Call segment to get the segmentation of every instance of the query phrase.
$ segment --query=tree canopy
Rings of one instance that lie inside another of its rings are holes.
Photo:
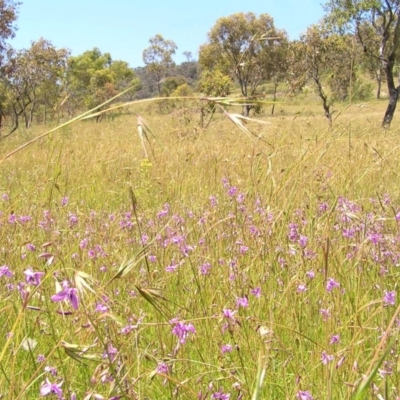
[[[326,0],[324,20],[317,24],[310,26],[298,40],[290,41],[285,30],[276,28],[273,17],[268,14],[237,13],[218,19],[208,32],[207,41],[199,48],[199,61],[194,60],[192,52],[182,51],[186,61],[177,66],[173,59],[177,49],[176,43],[157,34],[149,39],[149,46],[143,50],[142,57],[145,67],[131,68],[126,61],[113,59],[111,54],[96,48],[71,56],[68,49],[55,47],[49,40],[42,38],[33,42],[28,49],[14,50],[8,41],[16,35],[19,4],[16,0],[0,0],[0,130],[7,122],[14,131],[22,120],[27,128],[35,121],[45,123],[48,118],[62,117],[65,111],[71,116],[100,104],[127,88],[132,87],[120,100],[129,100],[197,91],[208,96],[238,95],[250,101],[242,107],[246,117],[252,109],[257,113],[260,109],[258,100],[270,95],[274,103],[280,94],[277,90],[278,85],[288,85],[294,95],[310,84],[321,99],[326,117],[332,123],[332,104],[336,101],[346,101],[359,89],[362,79],[367,82],[365,88],[366,98],[372,90],[372,79],[377,83],[377,98],[381,93],[381,85],[386,82],[388,89],[388,104],[382,125],[387,128],[392,120],[400,92],[400,85],[396,85],[395,80],[400,68],[400,0]],[[203,108],[207,113],[212,106]]]
[[[226,17],[220,18],[208,33],[208,42],[200,48],[199,61],[203,68],[210,70],[217,70],[235,79],[239,85],[243,97],[251,97],[255,95],[260,84],[270,79],[284,68],[284,63],[288,40],[286,32],[275,27],[272,17],[267,14],[262,14],[258,16],[253,13],[239,13]],[[246,106],[244,111],[247,116],[251,106]]]
[[[143,60],[147,67],[150,73],[154,74],[157,84],[158,92],[161,96],[161,81],[164,76],[164,73],[167,68],[173,64],[172,56],[177,49],[177,45],[173,41],[164,39],[159,33],[153,37],[149,39],[150,46],[143,51]]]
[[[400,0],[330,0],[325,5],[325,9],[327,13],[326,19],[332,26],[342,33],[350,32],[355,34],[357,38],[363,47],[365,53],[380,62],[386,77],[389,95],[389,103],[383,119],[382,125],[386,127],[390,126],[396,107],[400,91],[400,86],[396,86],[394,75],[394,67],[399,55],[400,37]]]

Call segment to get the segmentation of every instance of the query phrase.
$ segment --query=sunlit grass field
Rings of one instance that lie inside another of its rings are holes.
[[[267,107],[260,118],[270,125],[245,124],[254,135],[247,135],[219,112],[207,130],[200,129],[196,112],[177,110],[161,116],[155,106],[142,105],[96,123],[90,119],[67,126],[14,154],[0,165],[0,396],[5,399],[140,399],[400,399],[398,289],[400,254],[399,119],[397,115],[389,132],[379,128],[386,102],[340,105],[330,130],[319,105],[293,102],[277,105],[272,118]],[[47,129],[43,126],[18,132],[0,143],[0,158]],[[145,143],[147,156],[138,135],[136,111],[145,118],[154,133]]]

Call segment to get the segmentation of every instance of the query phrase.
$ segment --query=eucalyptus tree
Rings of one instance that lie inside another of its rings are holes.
[[[66,77],[66,93],[70,113],[84,109],[92,108],[100,104],[111,97],[115,96],[119,92],[131,86],[133,94],[140,82],[136,77],[134,72],[125,61],[113,60],[110,53],[102,53],[97,47],[80,55],[69,58]]]
[[[233,84],[232,80],[230,76],[224,75],[221,71],[217,70],[209,71],[211,70],[204,70],[201,75],[198,84],[198,91],[204,95],[208,97],[228,97],[231,92]],[[200,109],[200,125],[202,128],[206,128],[210,122],[216,110],[216,105],[213,101],[202,102]],[[206,123],[207,116],[209,116],[208,121]]]
[[[332,104],[335,99],[345,100],[348,95],[348,91],[351,83],[354,78],[354,55],[351,43],[351,37],[347,36],[343,36],[329,32],[323,24],[309,26],[307,30],[301,37],[299,41],[295,41],[290,44],[289,49],[288,61],[289,71],[288,76],[292,89],[300,88],[305,85],[307,81],[311,81],[317,94],[321,100],[325,115],[328,120],[330,125],[332,124]],[[327,92],[327,87],[331,88]]]
[[[388,105],[381,125],[386,128],[390,126],[395,112],[400,92],[400,86],[396,85],[394,73],[396,60],[399,56],[400,46],[400,0],[329,0],[325,5],[325,9],[327,13],[326,19],[341,32],[354,32],[362,46],[365,53],[374,58],[380,62],[385,75],[388,89],[389,97]],[[364,29],[366,25],[371,26],[375,34],[371,35],[368,29]]]
[[[58,49],[49,41],[42,38],[37,41],[32,42],[30,48],[21,50],[10,50],[8,53],[8,58],[4,65],[2,78],[3,82],[3,86],[7,91],[7,95],[4,100],[3,104],[13,119],[13,127],[10,133],[17,129],[20,116],[24,117],[26,129],[31,126],[34,116],[41,106],[45,115],[47,109],[53,110],[59,100],[61,89],[61,84],[65,71],[66,64],[69,53],[67,49]]]
[[[286,32],[276,28],[272,17],[267,14],[262,14],[258,16],[253,13],[237,13],[227,17],[219,18],[208,34],[208,42],[200,47],[199,61],[203,68],[210,70],[217,70],[235,79],[240,87],[241,93],[245,98],[250,98],[256,95],[259,85],[273,78],[280,71],[285,68],[287,36]],[[244,114],[248,116],[251,106],[244,106]]]
[[[21,3],[13,0],[0,0],[0,66],[4,61],[5,57],[7,49],[8,49],[7,40],[15,37],[15,33],[17,28],[15,24],[18,16],[18,8]]]
[[[7,80],[7,76],[10,72],[9,67],[5,65],[8,54],[10,56],[11,50],[7,43],[8,39],[15,37],[16,28],[16,21],[18,17],[18,8],[20,4],[19,2],[12,0],[1,0],[0,3],[0,133],[3,127],[3,121],[8,111],[9,101],[9,97]]]
[[[172,55],[177,51],[177,45],[173,41],[164,39],[162,35],[158,34],[153,37],[149,39],[150,46],[143,51],[142,57],[147,69],[155,78],[159,95],[161,95],[161,83],[164,76],[165,72],[169,67],[173,65]]]

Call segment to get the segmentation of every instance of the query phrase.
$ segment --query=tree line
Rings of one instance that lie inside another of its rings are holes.
[[[74,57],[66,48],[57,48],[48,40],[42,38],[33,42],[28,49],[15,50],[7,42],[15,36],[19,3],[13,0],[2,0],[0,4],[0,136],[4,137],[16,130],[22,122],[27,129],[34,123],[45,123],[49,120],[72,117],[78,113],[96,106],[124,90],[129,89],[119,101],[153,97],[184,96],[196,91],[206,96],[227,97],[234,90],[249,101],[243,105],[243,115],[261,111],[257,100],[265,98],[266,83],[275,101],[280,84],[294,94],[311,85],[319,97],[328,123],[332,123],[332,104],[336,101],[347,101],[352,98],[367,99],[372,89],[371,81],[376,81],[376,97],[381,98],[383,84],[387,86],[388,104],[382,124],[385,128],[391,125],[400,91],[400,86],[395,83],[399,70],[400,22],[400,0],[329,0],[324,4],[325,16],[319,23],[308,27],[298,40],[289,40],[286,30],[277,28],[269,14],[239,13],[218,19],[208,33],[206,43],[200,47],[198,61],[194,60],[191,52],[184,52],[186,61],[177,66],[173,60],[177,47],[176,43],[158,34],[151,38],[142,56],[145,67],[131,68],[126,61],[113,60],[110,53],[102,53],[97,47]]]

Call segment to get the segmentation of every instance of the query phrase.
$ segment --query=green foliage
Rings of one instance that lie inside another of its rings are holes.
[[[4,73],[1,78],[3,84],[2,87],[6,92],[1,104],[2,112],[12,116],[13,120],[13,126],[11,131],[15,130],[19,124],[19,118],[23,115],[27,129],[31,126],[34,114],[39,111],[44,112],[48,110],[54,114],[54,110],[56,107],[61,94],[67,58],[69,54],[68,50],[55,48],[50,41],[41,38],[37,41],[32,43],[30,48],[18,51],[9,51],[7,63],[3,67]]]
[[[179,86],[185,84],[186,80],[182,77],[173,77],[175,76],[166,78],[162,81],[162,85],[161,94],[163,97],[167,97],[171,95],[171,93],[175,91]]]
[[[334,100],[344,101],[348,96],[350,84],[355,79],[354,62],[354,54],[351,37],[344,35],[340,35],[330,32],[325,25],[313,25],[307,29],[306,33],[302,35],[300,41],[296,41],[290,44],[288,62],[289,68],[289,72],[288,76],[292,90],[294,91],[304,86],[307,81],[311,80],[318,95],[321,99],[325,114],[331,124],[332,121],[330,108]],[[326,93],[325,84],[330,86],[330,93]]]
[[[373,90],[373,83],[364,78],[360,75],[358,75],[355,80],[353,84],[352,93],[352,99],[357,100],[366,101],[371,99]]]
[[[213,97],[227,97],[231,93],[232,83],[232,79],[217,69],[213,70],[206,70],[202,72],[198,85],[198,91],[199,91],[206,96]],[[209,124],[213,115],[216,110],[215,102],[209,102],[201,104],[200,109],[200,125],[203,129]],[[206,121],[208,117],[208,123]]]
[[[180,81],[179,84],[185,82],[191,87],[195,87],[197,85],[198,77],[198,71],[199,67],[197,61],[192,61],[188,62],[184,62],[180,64],[173,64],[167,67],[163,74],[164,76],[161,81],[161,93],[164,97],[163,90],[164,84],[171,78],[176,78]],[[141,87],[135,94],[135,98],[138,99],[150,98],[159,96],[157,83],[154,75],[149,71],[147,67],[138,67],[134,69],[136,76],[141,80]],[[170,93],[169,88],[166,92]]]
[[[153,74],[156,80],[159,95],[161,95],[161,81],[167,68],[173,64],[172,56],[175,52],[177,48],[176,44],[170,40],[165,40],[159,33],[153,37],[149,39],[150,45],[148,48],[143,51],[143,60],[149,72]]]
[[[0,3],[0,66],[3,62],[6,54],[5,54],[8,48],[7,44],[7,40],[15,36],[16,28],[15,23],[17,19],[18,13],[18,8],[21,3],[17,1],[11,0],[1,0]]]
[[[325,6],[327,13],[326,19],[331,26],[341,32],[354,32],[364,51],[369,58],[369,63],[372,63],[372,68],[379,71],[377,75],[378,84],[380,85],[382,81],[382,71],[385,75],[389,94],[389,103],[383,119],[382,125],[385,129],[390,126],[396,108],[400,90],[395,83],[394,70],[395,64],[399,57],[400,47],[400,4],[398,0],[329,0]],[[380,64],[379,68],[376,63],[377,59]]]
[[[174,97],[185,97],[190,96],[194,94],[193,90],[191,89],[187,83],[184,83],[180,85],[172,92],[171,96]]]
[[[198,85],[198,90],[202,93],[207,96],[214,97],[227,97],[231,92],[232,82],[231,78],[227,75],[223,74],[221,71],[217,70],[209,71],[211,70],[205,70],[201,75]]]
[[[72,110],[79,110],[83,108],[91,108],[114,96],[119,92],[124,90],[129,87],[134,87],[126,94],[131,97],[135,91],[139,86],[140,83],[135,76],[134,72],[125,61],[113,61],[109,53],[102,53],[97,47],[92,50],[85,52],[79,56],[71,57],[68,60],[66,91],[69,97],[67,106]]]
[[[210,71],[219,70],[225,75],[234,77],[239,85],[243,97],[254,96],[259,85],[275,76],[286,68],[285,55],[286,51],[287,35],[285,31],[275,28],[273,18],[267,14],[257,16],[253,13],[239,13],[226,17],[220,18],[208,33],[208,43],[200,47],[199,62],[204,68]],[[247,115],[251,107],[246,105],[244,111]]]

